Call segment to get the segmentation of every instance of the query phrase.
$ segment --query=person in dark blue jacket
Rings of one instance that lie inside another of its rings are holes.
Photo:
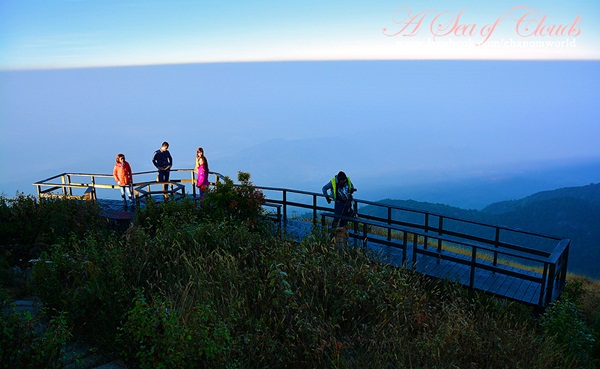
[[[169,146],[168,142],[165,141],[159,150],[155,151],[153,157],[152,161],[154,165],[158,170],[157,182],[168,182],[170,175],[170,170],[172,166],[172,158],[168,150]],[[168,185],[164,185],[163,190],[164,188],[165,193],[168,189]]]
[[[334,209],[334,215],[351,216],[352,214],[352,193],[356,191],[349,177],[341,170],[336,176],[331,179],[328,183],[323,186],[322,191],[327,200],[328,203],[331,203],[331,199],[335,200]],[[332,228],[336,229],[339,221],[340,227],[345,227],[347,220],[335,217],[332,224]]]

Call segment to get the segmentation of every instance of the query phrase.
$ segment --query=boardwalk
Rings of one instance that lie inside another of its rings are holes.
[[[450,216],[355,199],[353,205],[357,218],[350,218],[349,236],[356,244],[371,250],[380,261],[419,272],[432,277],[451,281],[486,293],[543,308],[559,297],[565,284],[570,243],[569,239],[455,218]],[[271,213],[281,229],[299,240],[311,231],[314,226],[327,227],[332,221],[331,205],[326,204],[323,194],[290,189],[257,186],[266,196],[265,209]],[[40,196],[62,196],[84,198],[90,200],[98,200],[98,190],[115,194],[120,189],[112,182],[112,176],[104,174],[65,173],[34,183]],[[173,170],[168,192],[173,199],[187,197],[186,193],[195,195],[195,172],[191,169]],[[135,190],[138,203],[148,201],[154,195],[162,195],[162,184],[153,180],[154,172],[134,173]],[[109,208],[104,211],[104,216],[119,224],[130,223],[135,214],[130,210]],[[371,206],[379,210],[379,216],[363,212],[362,208]],[[289,219],[300,214],[304,217],[304,221]],[[217,182],[222,178],[220,174],[211,172]]]
[[[513,267],[505,267],[519,276],[517,277],[480,268],[475,270],[473,286],[470,285],[471,274],[469,265],[458,263],[454,261],[442,259],[434,256],[418,254],[416,263],[412,269],[428,276],[453,282],[479,290],[489,294],[532,305],[538,305],[542,287],[542,283],[524,279],[521,275],[525,274],[540,280],[542,276],[533,272]],[[411,270],[411,264],[403,264],[401,251],[392,247],[381,247],[370,245],[369,249],[379,256],[381,261],[398,266],[405,266]],[[469,257],[459,254],[453,254],[454,258],[462,258],[465,262],[469,262]],[[481,261],[488,264],[493,267],[491,262]],[[412,250],[413,244],[408,245]],[[410,260],[413,255],[409,255]]]
[[[377,261],[415,271],[431,277],[450,281],[495,296],[527,304],[533,306],[543,307],[559,296],[563,285],[556,283],[550,287],[550,292],[546,295],[547,282],[543,274],[532,271],[527,268],[508,265],[502,261],[495,263],[484,257],[477,258],[474,264],[471,256],[467,255],[463,252],[455,252],[444,250],[440,252],[433,247],[424,248],[423,243],[418,243],[416,248],[414,242],[405,242],[400,239],[390,241],[386,238],[372,234],[365,235],[360,231],[356,231],[350,227],[348,235],[350,244],[368,249]],[[310,232],[313,226],[311,222],[296,220],[288,220],[283,226],[286,232],[299,241]],[[333,215],[325,213],[325,216]]]

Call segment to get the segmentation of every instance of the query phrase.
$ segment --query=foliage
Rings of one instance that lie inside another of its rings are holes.
[[[567,298],[562,298],[564,299],[553,302],[542,318],[541,324],[545,332],[545,336],[557,343],[567,359],[571,359],[579,366],[591,362],[591,356],[595,341],[594,336],[581,318],[576,304],[572,302]]]
[[[574,303],[552,306],[540,321],[532,318],[530,308],[470,291],[448,282],[438,282],[406,270],[374,262],[373,255],[351,245],[332,245],[328,233],[317,229],[300,243],[278,236],[263,226],[261,204],[264,198],[242,173],[236,186],[228,179],[209,191],[202,201],[149,203],[146,209],[139,210],[134,224],[122,235],[107,233],[101,227],[82,234],[74,233],[56,238],[34,266],[33,277],[36,292],[50,311],[68,312],[55,316],[65,324],[56,327],[58,337],[68,327],[112,352],[118,352],[131,367],[234,367],[238,368],[277,367],[470,368],[474,367],[499,368],[593,367],[598,354],[589,348],[589,337],[580,332],[593,334],[594,302],[576,283],[569,283],[565,296]],[[587,358],[575,352],[577,347],[584,348]],[[578,341],[576,348],[565,343]]]
[[[136,225],[143,227],[154,232],[159,229],[177,228],[181,225],[190,223],[195,224],[207,219],[214,221],[223,221],[234,220],[243,222],[247,226],[253,229],[259,227],[264,214],[262,207],[265,198],[262,192],[254,187],[250,180],[250,173],[238,172],[238,178],[239,184],[235,184],[229,177],[225,176],[211,188],[206,191],[203,199],[199,201],[187,198],[177,202],[149,203],[144,211],[138,213],[136,217]]]
[[[28,313],[19,313],[11,306],[6,308],[3,303],[3,310],[0,321],[0,368],[64,368],[64,355],[67,342],[71,336],[66,313],[60,313],[50,320],[47,328],[43,330],[38,329],[42,323],[39,317],[33,317]]]
[[[32,279],[36,294],[42,299],[46,307],[56,310],[69,312],[69,320],[75,327],[76,332],[93,338],[101,345],[113,344],[119,320],[124,316],[134,292],[129,283],[133,265],[128,250],[114,237],[110,238],[89,236],[82,240],[73,236],[53,246],[51,250],[42,255],[42,260],[34,265]]]
[[[119,340],[123,343],[122,358],[131,366],[138,368],[172,368],[225,367],[224,355],[233,341],[227,325],[220,321],[211,307],[206,305],[197,305],[188,313],[185,320],[172,306],[171,302],[163,302],[158,299],[149,304],[140,293],[135,299],[134,306],[128,314],[126,322],[119,335]]]
[[[261,215],[263,214],[262,205],[265,199],[264,195],[260,190],[256,189],[250,181],[250,173],[238,172],[238,178],[239,184],[235,185],[229,177],[225,177],[222,181],[217,182],[214,188],[209,189],[206,194],[203,203],[205,209],[209,209],[207,212],[213,220],[229,218],[245,222],[248,227],[253,228],[257,226]]]
[[[107,224],[99,217],[100,209],[97,204],[66,198],[44,198],[37,199],[30,195],[19,194],[16,198],[6,198],[0,194],[0,250],[6,260],[12,265],[38,257],[42,251],[46,250],[55,242],[61,238],[68,237],[73,234],[79,237],[83,237],[88,229],[94,229],[95,233],[107,231]]]

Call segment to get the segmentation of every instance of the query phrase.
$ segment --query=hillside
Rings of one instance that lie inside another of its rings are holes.
[[[596,266],[600,265],[600,184],[591,184],[586,186],[563,188],[552,191],[546,191],[537,193],[519,200],[505,201],[492,204],[481,210],[467,210],[440,204],[435,204],[410,200],[393,200],[387,199],[379,202],[393,205],[427,211],[455,217],[527,230],[535,232],[568,238],[572,239],[569,261],[569,272],[582,274],[595,278],[600,278],[600,269]],[[375,213],[375,209],[367,206],[360,211],[368,214]]]

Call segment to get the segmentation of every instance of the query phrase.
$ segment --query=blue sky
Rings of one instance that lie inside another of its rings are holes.
[[[32,69],[119,65],[138,65],[176,63],[249,61],[412,59],[600,59],[600,2],[591,0],[571,2],[530,0],[525,2],[437,1],[306,1],[298,2],[250,1],[222,1],[46,0],[1,0],[0,5],[0,69]],[[571,33],[534,35],[534,29],[542,19],[547,31],[553,24],[570,27],[576,23]],[[421,19],[418,14],[425,14],[417,30],[415,23],[403,28],[408,18]],[[491,36],[485,44],[475,46],[484,39],[482,34]],[[528,13],[519,26],[517,21]],[[498,21],[492,32],[489,27]]]

